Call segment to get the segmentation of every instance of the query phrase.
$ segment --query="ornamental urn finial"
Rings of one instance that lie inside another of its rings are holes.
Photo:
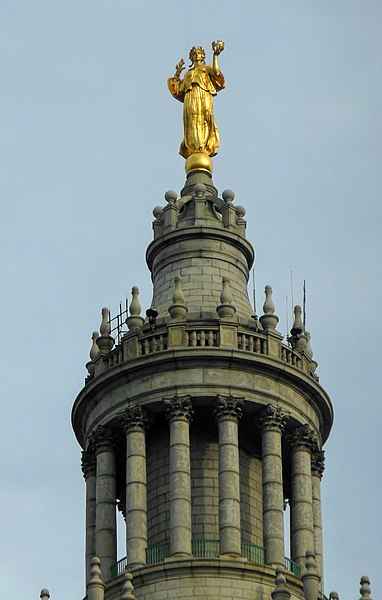
[[[273,292],[271,285],[265,285],[265,301],[263,307],[264,314],[259,319],[262,326],[265,332],[272,331],[276,331],[276,326],[279,320],[278,316],[274,314],[275,312],[275,307],[272,296]]]
[[[139,300],[139,289],[137,286],[133,286],[131,292],[132,296],[132,300],[129,308],[130,316],[126,320],[127,327],[131,331],[138,332],[141,330],[144,323],[144,318],[140,315],[141,311],[141,306]]]

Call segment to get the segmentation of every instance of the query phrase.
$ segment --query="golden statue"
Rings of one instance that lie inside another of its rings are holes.
[[[183,117],[184,129],[184,138],[181,144],[179,153],[186,159],[193,154],[203,154],[209,156],[215,156],[219,147],[219,133],[215,121],[213,111],[213,98],[225,85],[224,77],[218,66],[218,55],[224,50],[224,42],[220,41],[212,42],[213,56],[213,65],[208,67],[205,63],[205,50],[201,47],[194,47],[190,50],[189,57],[191,61],[191,67],[185,74],[183,80],[179,77],[185,66],[182,58],[177,65],[174,76],[168,80],[168,86],[171,93],[176,99],[184,103]]]

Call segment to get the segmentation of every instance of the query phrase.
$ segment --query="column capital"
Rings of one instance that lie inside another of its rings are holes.
[[[324,451],[320,451],[316,450],[318,451],[313,451],[311,455],[311,464],[312,474],[317,474],[321,480],[323,475],[325,467],[325,453]]]
[[[306,424],[297,427],[288,434],[288,440],[291,446],[292,450],[304,449],[311,452],[317,450],[317,436],[315,432],[310,428],[308,424]]]
[[[183,396],[179,396],[167,397],[163,398],[164,403],[166,411],[166,416],[169,421],[178,420],[185,420],[190,423],[192,421],[193,413],[191,398],[188,394]]]
[[[235,397],[231,395],[225,396],[219,394],[216,398],[215,407],[215,417],[218,421],[224,417],[228,417],[235,418],[238,422],[242,415],[242,410],[244,399],[244,397]]]
[[[137,431],[142,431],[146,432],[151,424],[151,419],[145,408],[139,405],[131,408],[126,409],[119,417],[121,423],[125,434],[126,434],[133,430]]]
[[[86,451],[82,451],[81,456],[81,467],[85,481],[91,476],[95,476],[96,472],[96,460],[94,452],[90,450]]]
[[[279,407],[271,404],[269,404],[261,411],[260,422],[260,427],[262,431],[268,430],[277,430],[281,433],[284,431],[286,423],[290,416]]]
[[[92,433],[89,438],[89,447],[94,451],[96,455],[100,452],[104,451],[113,450],[117,446],[118,440],[117,434],[115,430],[107,426],[99,425]]]

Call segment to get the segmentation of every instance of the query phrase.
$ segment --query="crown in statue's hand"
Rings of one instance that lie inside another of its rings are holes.
[[[219,55],[224,49],[224,43],[222,40],[218,40],[214,42],[212,42],[212,48],[215,55]]]

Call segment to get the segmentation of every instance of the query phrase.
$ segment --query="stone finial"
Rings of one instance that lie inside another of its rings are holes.
[[[223,200],[227,203],[232,203],[235,198],[235,193],[233,190],[227,189],[223,191],[222,196]]]
[[[260,321],[263,328],[265,332],[272,331],[276,331],[276,326],[279,320],[278,316],[275,315],[275,307],[272,296],[273,292],[271,285],[265,285],[265,301],[263,307],[264,314],[260,317]]]
[[[339,596],[337,592],[335,591],[331,591],[333,592],[330,592],[329,596],[329,600],[339,600]]]
[[[237,215],[236,222],[237,230],[241,235],[245,236],[246,224],[246,222],[244,218],[246,213],[246,211],[245,207],[241,205],[237,205],[235,208],[236,212],[236,217]]]
[[[95,359],[99,353],[99,348],[96,342],[100,335],[98,331],[96,331],[92,333],[92,345],[89,354],[91,360]]]
[[[204,198],[207,188],[205,184],[203,183],[197,183],[194,187],[194,191],[196,198]]]
[[[301,316],[302,312],[301,306],[297,305],[294,308],[294,320],[293,325],[290,331],[291,335],[288,339],[294,349],[300,352],[304,351],[308,342],[307,336],[306,336],[303,323]]]
[[[303,583],[304,595],[305,600],[318,600],[320,593],[320,583],[321,579],[317,572],[314,552],[309,549],[306,553],[306,558],[305,565],[306,571],[301,578]]]
[[[129,572],[125,572],[124,577],[124,582],[122,588],[122,593],[121,600],[135,600],[134,589],[132,581],[133,581],[133,577],[131,573]]]
[[[126,323],[130,331],[136,332],[140,331],[144,323],[144,318],[140,315],[141,311],[141,306],[139,300],[139,289],[137,286],[133,286],[131,292],[132,296],[132,300],[129,307],[130,316],[126,318]]]
[[[230,281],[227,277],[223,277],[222,282],[222,290],[220,296],[220,305],[217,306],[216,310],[220,318],[231,318],[235,315],[236,309],[232,303],[232,297]]]
[[[161,206],[156,206],[155,208],[154,206],[153,212],[152,210],[153,215],[156,220],[161,220],[163,215],[163,207]]]
[[[139,302],[139,289],[137,286],[133,286],[131,294],[132,294],[132,300],[130,304],[130,315],[135,317],[140,315],[141,310],[141,306]]]
[[[40,595],[40,599],[43,600],[47,600],[51,597],[50,596],[49,590],[44,588],[44,589],[41,590]]]
[[[92,343],[91,348],[89,354],[91,360],[85,365],[87,370],[88,370],[90,376],[94,375],[94,366],[93,362],[100,352],[100,350],[97,344],[97,341],[100,336],[99,332],[95,331],[92,335]]]
[[[104,307],[101,312],[102,316],[102,319],[100,327],[100,334],[104,336],[106,335],[110,335],[111,331],[110,320],[110,312],[108,308]]]
[[[302,310],[301,306],[295,304],[294,309],[294,322],[291,331],[291,335],[293,336],[297,336],[301,335],[304,331],[304,327],[301,316],[302,314]]]
[[[177,275],[174,279],[174,292],[172,298],[173,304],[169,306],[168,310],[172,319],[179,320],[184,320],[188,311],[188,309],[185,303],[184,295],[181,284],[182,280],[181,276]]]
[[[100,336],[96,339],[96,343],[99,349],[100,355],[105,355],[109,353],[113,347],[114,343],[114,339],[111,335],[110,316],[110,312],[108,308],[104,307],[101,312],[102,315],[102,319],[100,327]]]
[[[88,600],[104,600],[104,595],[105,585],[101,578],[101,574],[100,559],[97,557],[93,557],[91,561],[91,567],[90,578],[89,582],[87,586],[87,596]]]
[[[371,600],[371,595],[370,580],[368,576],[362,576],[360,580],[360,592],[361,596],[360,600]]]
[[[311,359],[313,358],[313,351],[311,343],[311,335],[309,331],[305,331],[305,335],[307,339],[307,342],[305,348],[305,352],[307,356]]]
[[[164,197],[166,201],[170,204],[175,204],[176,201],[178,196],[176,191],[172,190],[167,190],[164,196]]]
[[[162,206],[158,206],[154,207],[153,212],[154,220],[152,225],[154,233],[154,239],[158,238],[162,235],[163,231],[164,215],[164,210]]]
[[[283,566],[282,568],[280,565],[276,570],[276,575],[275,579],[276,587],[271,593],[272,599],[275,600],[287,600],[291,597],[291,593],[289,591],[286,586],[286,580]]]

